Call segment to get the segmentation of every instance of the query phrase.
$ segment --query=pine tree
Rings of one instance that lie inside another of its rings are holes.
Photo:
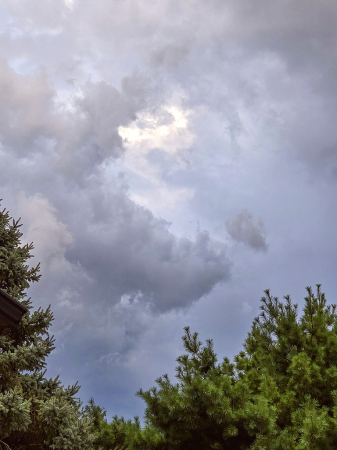
[[[67,388],[61,385],[59,378],[51,379],[45,378],[46,358],[54,348],[54,338],[49,336],[48,329],[54,317],[49,307],[45,310],[39,309],[33,312],[32,302],[25,292],[29,287],[31,282],[36,282],[42,277],[38,273],[40,269],[40,264],[31,269],[26,263],[32,256],[33,243],[21,246],[20,219],[12,222],[8,212],[4,209],[0,214],[0,288],[25,306],[29,310],[23,317],[21,325],[12,329],[3,330],[0,335],[0,441],[14,450],[31,448],[61,450],[82,450],[90,448],[93,437],[90,432],[91,421],[82,416],[81,403],[75,396],[81,388],[76,384]]]
[[[337,448],[337,318],[335,305],[328,305],[318,284],[316,296],[308,286],[302,318],[298,319],[298,305],[292,303],[289,296],[284,297],[285,302],[280,301],[266,290],[262,302],[260,315],[254,320],[252,328],[244,344],[244,350],[235,357],[233,365],[226,357],[219,365],[210,339],[203,348],[197,333],[191,334],[189,328],[185,328],[184,344],[187,354],[178,357],[177,377],[179,382],[173,385],[166,375],[156,380],[158,386],[145,392],[141,390],[137,393],[146,403],[145,417],[147,426],[163,434],[168,450],[234,449],[313,450]]]
[[[229,359],[225,358],[222,364],[217,364],[217,358],[214,352],[212,339],[207,341],[207,345],[203,347],[196,333],[191,334],[189,327],[185,327],[185,334],[183,338],[184,346],[187,353],[177,358],[176,378],[180,381],[175,384],[171,383],[167,375],[156,379],[159,388],[154,387],[145,393],[141,388],[136,395],[144,399],[147,405],[145,413],[145,420],[147,424],[161,431],[164,435],[169,449],[175,450],[231,449],[249,448],[255,439],[245,427],[246,410],[250,401],[249,387],[240,380],[236,380],[234,365],[230,363]]]
[[[93,446],[93,450],[168,450],[163,434],[153,427],[148,427],[141,429],[139,419],[136,415],[133,423],[131,420],[125,421],[123,417],[114,416],[110,424],[105,418],[106,414],[105,409],[96,405],[92,397],[85,408],[85,415],[92,420],[92,430],[95,435]]]
[[[308,286],[302,318],[298,319],[298,304],[292,304],[289,296],[285,296],[285,303],[281,302],[267,290],[261,306],[262,313],[254,320],[252,329],[245,343],[245,350],[236,359],[236,365],[240,378],[249,385],[252,393],[251,419],[251,428],[257,434],[253,449],[265,448],[306,450],[327,449],[337,449],[337,324],[336,305],[328,305],[318,283],[316,296]],[[253,416],[258,414],[260,404],[262,404],[269,422],[262,432],[258,422],[254,423]]]

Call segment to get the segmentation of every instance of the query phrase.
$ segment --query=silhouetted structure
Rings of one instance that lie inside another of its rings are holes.
[[[15,326],[20,324],[23,316],[28,310],[16,300],[0,289],[0,332],[6,328],[12,328]]]

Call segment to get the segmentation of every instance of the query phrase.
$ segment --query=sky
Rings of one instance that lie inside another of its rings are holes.
[[[90,397],[107,411],[108,421],[113,415],[143,418],[145,403],[134,393],[156,386],[155,380],[166,373],[174,383],[176,358],[185,352],[182,341],[185,326],[198,333],[201,341],[212,339],[220,363],[225,355],[231,359],[241,350],[266,289],[279,298],[289,294],[302,309],[307,287],[321,283],[329,303],[334,303],[337,286],[337,199],[337,6],[335,0],[152,0],[0,0],[0,188],[1,208],[6,208],[14,219],[21,217],[22,243],[34,243],[32,266],[40,262],[42,278],[27,290],[35,309],[50,305],[55,317],[51,330],[57,347],[47,360],[48,377],[59,375],[64,385],[80,383],[79,396],[85,405]]]

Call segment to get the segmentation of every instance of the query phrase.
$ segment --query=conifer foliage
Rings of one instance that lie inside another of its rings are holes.
[[[281,302],[267,290],[261,301],[261,313],[254,321],[243,348],[232,364],[227,357],[219,364],[211,340],[207,340],[205,347],[198,339],[198,334],[186,327],[183,342],[187,353],[177,358],[178,365],[176,371],[177,383],[171,383],[167,375],[156,380],[157,386],[145,392],[140,389],[137,394],[146,401],[145,426],[142,430],[136,423],[115,417],[110,424],[102,417],[97,423],[95,449],[151,450],[237,450],[241,449],[260,450],[330,450],[337,448],[337,318],[335,305],[329,305],[318,284],[316,294],[308,287],[302,316],[298,318],[298,305],[292,303],[288,295]]]
[[[25,290],[29,287],[31,282],[37,282],[42,275],[39,275],[40,265],[30,269],[26,263],[32,256],[33,244],[21,246],[20,218],[17,222],[11,219],[5,208],[0,214],[0,288],[26,307],[28,311],[23,317],[21,325],[13,329],[7,329],[0,333],[0,435],[1,445],[7,445],[13,450],[41,449],[64,450],[82,450],[91,448],[92,436],[90,430],[92,425],[90,420],[82,416],[81,403],[75,396],[79,390],[77,383],[67,388],[61,385],[58,377],[51,379],[45,378],[46,358],[54,348],[54,339],[47,333],[53,319],[53,315],[49,307],[45,310],[40,309],[32,313],[32,300],[26,298]]]

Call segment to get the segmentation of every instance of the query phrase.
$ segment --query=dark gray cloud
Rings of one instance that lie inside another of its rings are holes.
[[[178,43],[169,44],[169,43],[153,51],[149,56],[149,63],[155,67],[169,68],[176,68],[180,65],[184,63],[189,53],[192,46],[188,41],[186,44]]]
[[[248,330],[251,318],[256,315],[263,289],[270,288],[279,296],[295,293],[300,299],[305,285],[323,282],[332,293],[335,288],[336,158],[336,4],[331,0],[323,2],[212,1],[167,0],[150,4],[144,0],[108,1],[51,0],[47,2],[2,0],[0,13],[0,198],[15,218],[22,216],[24,239],[35,242],[35,261],[41,261],[43,279],[29,290],[37,307],[52,304],[57,347],[49,367],[66,382],[81,381],[84,399],[93,396],[111,412],[132,417],[135,390],[150,387],[157,376],[174,369],[175,359],[183,349],[179,342],[183,326],[192,325],[206,338],[213,338],[220,351],[234,354]],[[252,219],[261,216],[268,232],[268,252],[263,223]],[[222,218],[229,217],[226,230]]]
[[[120,157],[124,151],[122,141],[118,133],[118,127],[132,122],[136,117],[137,112],[145,108],[149,98],[153,97],[153,90],[149,81],[144,75],[136,72],[122,79],[120,91],[106,82],[89,82],[68,93],[69,97],[66,102],[58,99],[56,92],[47,78],[45,71],[32,75],[19,75],[2,58],[0,72],[0,100],[2,105],[0,117],[0,130],[3,149],[11,154],[14,150],[21,157],[26,157],[30,154],[43,152],[52,165],[65,174],[78,178],[92,173],[95,167],[107,159]]]
[[[87,130],[84,140],[89,141],[91,136],[95,138],[95,143],[99,152],[105,156],[119,157],[123,152],[123,147],[122,140],[118,132],[118,127],[128,124],[137,118],[136,113],[146,107],[151,86],[148,79],[140,73],[136,73],[122,79],[122,93],[114,87],[103,81],[96,83],[88,82],[81,90],[83,97],[76,100],[76,105],[78,108],[77,114],[83,114],[85,117],[85,126]]]
[[[4,61],[3,80],[7,80],[1,95],[3,99],[2,142],[1,167],[3,184],[1,194],[6,199],[4,204],[15,218],[21,216],[24,227],[24,242],[35,242],[35,262],[40,261],[43,278],[38,286],[32,286],[30,293],[35,299],[35,305],[45,307],[51,302],[55,317],[54,331],[58,342],[58,350],[50,363],[70,381],[80,367],[90,380],[94,373],[85,368],[88,357],[104,382],[106,368],[117,363],[121,365],[122,379],[105,380],[105,386],[119,386],[129,378],[128,370],[136,370],[132,360],[136,347],[154,317],[175,309],[185,309],[210,292],[218,284],[229,279],[231,264],[227,256],[227,245],[211,237],[207,231],[199,231],[194,238],[178,237],[169,231],[170,223],[132,201],[122,176],[116,180],[108,180],[103,164],[111,164],[124,153],[124,144],[118,132],[119,126],[126,126],[137,118],[137,113],[148,107],[156,111],[160,94],[146,76],[136,71],[130,76],[124,76],[119,89],[103,81],[85,83],[58,97],[52,83],[47,76],[19,74]],[[87,349],[86,357],[82,351],[84,345]]]
[[[137,205],[126,197],[125,192],[114,192],[102,199],[102,194],[92,197],[83,217],[83,227],[76,226],[76,240],[67,253],[67,258],[75,265],[78,261],[96,281],[91,292],[99,296],[106,304],[117,303],[123,294],[135,295],[139,291],[144,295],[144,299],[152,303],[155,310],[164,311],[173,308],[186,307],[210,291],[216,284],[229,278],[230,263],[226,255],[226,245],[211,238],[207,231],[200,231],[194,240],[186,238],[177,238],[169,232],[169,222],[155,218],[151,212]],[[85,216],[93,218],[88,225],[84,222]]]
[[[69,271],[77,272],[81,268],[86,289],[81,295],[82,303],[89,306],[93,298],[99,298],[101,304],[107,307],[119,303],[123,295],[129,295],[132,299],[140,292],[142,301],[150,303],[154,311],[165,311],[174,308],[184,308],[211,291],[216,284],[229,279],[231,264],[227,256],[227,247],[224,243],[214,240],[207,231],[199,231],[194,239],[178,238],[169,231],[169,222],[155,217],[149,210],[137,205],[129,199],[124,189],[116,189],[105,194],[97,176],[95,181],[87,181],[85,190],[79,191],[66,200],[70,209],[61,222],[57,217],[57,211],[48,200],[39,194],[28,198],[23,192],[16,197],[17,208],[26,224],[27,230],[26,240],[36,242],[37,250],[37,258],[41,263],[44,270],[53,273],[57,280]],[[81,211],[75,207],[80,201]],[[76,287],[72,285],[68,288],[72,291]]]
[[[262,220],[260,219],[255,223],[253,223],[253,216],[247,209],[243,209],[234,217],[226,222],[226,229],[229,234],[233,240],[243,243],[254,249],[266,251],[267,249],[266,239],[264,235],[264,228]]]

